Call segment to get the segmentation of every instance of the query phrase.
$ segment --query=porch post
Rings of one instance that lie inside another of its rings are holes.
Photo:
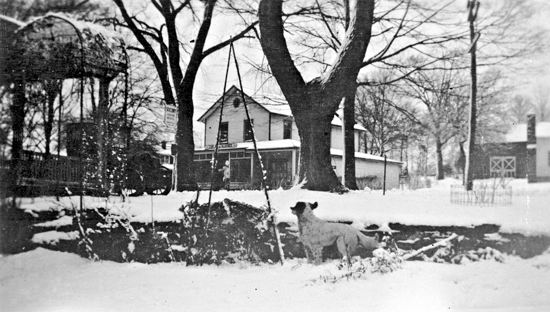
[[[250,180],[251,186],[254,181],[253,179],[254,171],[254,154],[250,154],[250,172]],[[245,151],[245,156],[247,153],[245,149]]]
[[[292,165],[291,163],[292,169],[291,167],[292,173],[292,183],[294,183],[295,177],[297,173],[296,170],[296,149],[292,149]]]

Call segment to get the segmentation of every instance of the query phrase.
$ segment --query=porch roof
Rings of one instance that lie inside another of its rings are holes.
[[[379,161],[383,162],[384,161],[384,157],[368,154],[360,152],[355,152],[355,158],[358,159],[363,159],[373,161]],[[331,155],[334,156],[338,156],[342,157],[343,153],[343,151],[338,149],[332,149],[331,147]],[[396,163],[400,164],[403,162],[387,158],[389,159],[385,160],[389,163]]]
[[[263,150],[298,149],[300,146],[300,142],[295,140],[287,139],[282,140],[262,141],[257,142],[258,149]],[[221,149],[225,151],[232,150],[243,150],[252,151],[254,150],[254,146],[253,142],[243,142],[239,143],[235,143],[230,147],[225,147]],[[215,148],[208,146],[204,147],[198,148],[194,151],[198,152],[203,151],[211,151]]]
[[[282,140],[262,141],[257,142],[258,150],[269,150],[300,149],[300,142],[295,140],[287,139]],[[252,151],[254,150],[254,146],[253,142],[245,142],[241,143],[236,143],[230,147],[221,149],[222,151],[241,150]],[[355,152],[355,157],[358,159],[363,159],[373,161],[384,161],[384,157],[378,156],[373,155],[360,152]],[[331,149],[331,156],[342,156],[343,151],[338,149]],[[195,152],[208,151],[212,151],[213,148],[202,147],[196,149]],[[387,163],[403,163],[396,160],[391,159],[387,159]]]

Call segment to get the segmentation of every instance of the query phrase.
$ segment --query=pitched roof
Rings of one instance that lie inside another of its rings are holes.
[[[292,117],[292,112],[288,104],[276,104],[260,103],[255,100],[243,92],[245,99],[248,103],[252,103],[256,104],[264,109],[270,113],[290,117]],[[211,106],[198,118],[198,122],[199,121],[204,123],[206,118],[208,118],[221,104],[222,98],[227,99],[240,91],[237,87],[233,85],[230,89]],[[342,127],[342,123],[340,119],[336,115],[330,123],[334,126]],[[355,124],[354,129],[362,131],[367,131],[363,126],[359,124]]]
[[[291,116],[290,108],[286,105],[282,105],[280,104],[276,105],[268,104],[261,104],[256,101],[245,93],[243,93],[245,100],[248,104],[252,103],[257,105],[269,112],[275,114],[287,116]],[[198,121],[205,122],[205,119],[209,117],[221,104],[223,99],[225,100],[236,94],[240,94],[238,93],[242,91],[233,85],[227,92],[223,95],[211,106],[199,117]]]

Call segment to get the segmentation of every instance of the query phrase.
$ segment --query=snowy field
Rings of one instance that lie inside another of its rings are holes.
[[[504,263],[489,260],[458,265],[408,261],[403,264],[401,269],[391,273],[366,275],[363,279],[327,284],[318,281],[320,276],[337,270],[334,262],[316,266],[290,261],[283,266],[278,264],[247,267],[243,265],[189,267],[179,264],[161,264],[149,265],[134,263],[92,262],[72,254],[39,249],[21,254],[0,258],[0,311],[201,311],[431,311],[550,311],[550,253],[526,260],[508,256]]]
[[[525,179],[512,180],[508,185],[512,186],[513,197],[511,206],[466,206],[450,203],[450,185],[460,183],[456,180],[447,179],[432,184],[432,188],[414,190],[388,190],[384,196],[380,190],[354,191],[341,195],[330,193],[309,191],[297,188],[285,191],[277,190],[269,191],[272,207],[278,211],[277,218],[279,222],[296,222],[296,218],[289,209],[298,201],[318,202],[319,206],[316,210],[316,215],[327,220],[353,222],[356,227],[360,229],[372,224],[380,226],[390,223],[401,223],[407,225],[458,226],[472,226],[484,224],[500,225],[502,233],[517,233],[525,235],[543,235],[550,236],[550,183],[528,184]],[[113,207],[131,216],[133,221],[150,222],[153,218],[157,221],[167,221],[181,219],[182,215],[178,208],[197,197],[195,192],[172,192],[167,196],[152,196],[130,197],[123,203],[119,197],[111,197],[107,200],[100,198],[84,197],[84,206]],[[262,191],[219,191],[212,194],[212,202],[221,201],[225,198],[246,203],[258,207],[266,206],[266,198]],[[53,198],[44,197],[35,199],[22,199],[21,208],[29,210],[48,210],[55,206]],[[65,206],[78,205],[78,197],[65,197],[60,199]],[[208,191],[202,191],[199,201],[203,203],[208,202]],[[66,218],[65,222],[71,222],[71,218]]]
[[[146,265],[138,263],[91,262],[76,255],[39,248],[25,253],[0,257],[0,311],[344,311],[550,311],[550,249],[540,256],[523,260],[514,256],[506,256],[504,263],[488,260],[457,265],[410,261],[404,262],[401,269],[387,274],[366,274],[359,280],[341,281],[334,284],[321,282],[320,277],[339,273],[336,261],[317,266],[306,264],[303,259],[288,260],[283,267],[278,264],[254,266],[245,263],[217,266],[187,267],[179,263]],[[277,190],[269,193],[279,221],[296,221],[289,208],[298,200],[320,202],[316,214],[324,219],[352,221],[360,228],[370,224],[384,225],[390,221],[410,225],[450,225],[471,226],[489,223],[501,225],[501,232],[511,232],[529,235],[550,235],[550,183],[528,184],[523,180],[512,181],[513,205],[488,207],[454,205],[450,203],[450,184],[458,182],[446,179],[429,189],[388,191],[384,197],[381,191],[358,191],[343,195],[307,191],[296,189],[287,191]],[[133,198],[122,204],[117,196],[106,200],[84,198],[86,205],[110,206],[127,213],[135,220],[173,220],[181,217],[178,207],[194,198],[194,193],[173,193],[167,196]],[[214,202],[227,198],[259,206],[266,205],[263,192],[220,192],[213,193]],[[52,198],[23,199],[23,209],[36,210],[50,209],[54,204]],[[200,198],[201,203],[209,199],[205,191]],[[71,199],[63,198],[64,204],[68,205]]]

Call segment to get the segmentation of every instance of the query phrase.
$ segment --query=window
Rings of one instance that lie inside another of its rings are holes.
[[[253,136],[252,127],[254,123],[252,118],[249,123],[248,120],[244,120],[244,141],[249,141],[253,139]]]
[[[287,119],[283,121],[283,139],[292,139],[292,120]]]
[[[230,171],[231,181],[238,182],[250,182],[251,174],[251,159],[246,159],[231,159],[230,167]]]
[[[238,108],[240,104],[241,100],[237,97],[235,98],[234,98],[233,102],[233,106],[236,108]]]
[[[222,122],[220,126],[220,134],[219,143],[222,144],[227,144],[228,142],[228,122]]]
[[[173,157],[168,155],[163,155],[162,158],[163,156],[162,163],[165,164],[173,164]]]

